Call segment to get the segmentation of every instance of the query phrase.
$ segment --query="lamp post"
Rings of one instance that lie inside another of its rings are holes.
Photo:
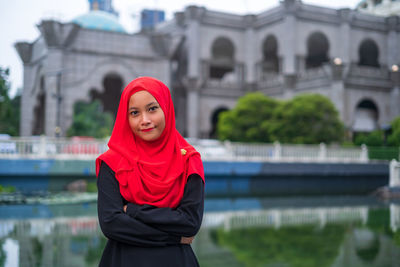
[[[61,84],[62,74],[66,72],[66,70],[57,70],[59,71],[49,72],[48,71],[47,76],[56,76],[56,82],[55,91],[56,92],[51,95],[56,99],[56,125],[54,131],[57,138],[61,136],[62,131],[61,126],[61,104],[63,99],[61,91]]]
[[[61,133],[61,104],[62,100],[61,89],[61,77],[62,73],[63,72],[59,71],[56,76],[57,81],[56,92],[54,96],[55,97],[57,102],[56,113],[56,122],[55,133],[57,138],[59,138]]]

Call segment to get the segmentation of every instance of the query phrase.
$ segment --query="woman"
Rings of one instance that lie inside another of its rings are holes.
[[[96,166],[98,193],[98,213],[100,226],[108,241],[103,253],[99,266],[199,266],[190,244],[200,227],[203,215],[204,199],[204,173],[200,155],[176,130],[174,109],[169,89],[161,82],[151,77],[142,77],[132,81],[122,92],[114,128],[108,145],[109,149],[96,160]]]

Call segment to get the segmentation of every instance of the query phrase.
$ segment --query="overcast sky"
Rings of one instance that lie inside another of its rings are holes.
[[[39,32],[36,26],[43,18],[55,18],[62,22],[67,22],[82,14],[86,13],[89,9],[88,0],[14,0],[10,1],[4,0],[0,0],[0,67],[5,68],[10,68],[10,77],[12,92],[13,96],[17,89],[22,87],[22,63],[13,45],[16,41],[27,41],[32,42],[39,36]],[[167,19],[172,18],[174,12],[183,10],[185,6],[192,5],[204,6],[208,9],[239,14],[257,14],[266,10],[279,4],[279,0],[206,0],[202,1],[198,0],[127,0],[114,0],[113,5],[115,10],[120,13],[120,22],[129,33],[137,31],[139,28],[140,11],[145,8],[165,10]],[[361,0],[303,0],[304,3],[335,8],[354,8]]]

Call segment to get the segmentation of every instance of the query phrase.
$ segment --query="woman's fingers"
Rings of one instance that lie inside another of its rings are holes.
[[[193,237],[181,237],[181,243],[184,244],[191,244],[194,239],[194,235]]]

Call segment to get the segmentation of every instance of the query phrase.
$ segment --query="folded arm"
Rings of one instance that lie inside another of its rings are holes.
[[[104,163],[101,165],[97,182],[98,190],[98,216],[101,229],[107,238],[132,245],[143,246],[165,246],[171,244],[177,244],[181,242],[181,237],[172,235],[143,222],[128,215],[123,211],[124,201],[120,194],[118,181],[116,179],[111,169]]]
[[[159,208],[149,205],[139,205],[132,203],[127,204],[126,212],[132,218],[140,221],[150,226],[167,233],[180,236],[189,237],[196,235],[201,225],[204,207],[204,184],[202,178],[196,174],[191,174],[188,178],[183,197],[178,207],[174,209],[170,208]]]

